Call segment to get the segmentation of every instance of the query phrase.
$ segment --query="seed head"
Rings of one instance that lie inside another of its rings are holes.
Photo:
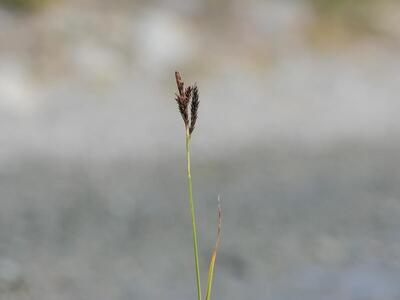
[[[176,94],[176,98],[175,99],[178,105],[179,110],[186,127],[189,125],[189,120],[188,107],[190,99],[191,92],[191,88],[189,86],[185,91],[184,87],[184,83],[182,80],[180,73],[176,71],[175,74],[176,81],[178,90],[178,94]]]
[[[175,99],[178,105],[179,110],[183,120],[186,128],[189,128],[189,134],[192,134],[193,130],[194,130],[197,119],[197,115],[199,104],[199,93],[198,89],[196,85],[188,86],[185,90],[185,85],[179,72],[177,70],[175,73],[176,84],[177,83],[178,92]],[[190,103],[190,124],[189,121],[189,113],[188,109]]]
[[[199,106],[199,93],[198,89],[196,85],[194,85],[193,88],[192,98],[191,105],[191,116],[189,132],[191,134],[193,131],[194,130],[197,119],[197,114]]]

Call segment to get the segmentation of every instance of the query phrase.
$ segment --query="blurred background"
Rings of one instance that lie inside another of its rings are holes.
[[[198,83],[201,101],[198,124],[192,141],[192,169],[200,239],[200,261],[204,285],[210,252],[215,240],[217,194],[222,194],[223,236],[215,272],[213,299],[336,300],[400,300],[400,2],[387,0],[248,0],[141,0],[0,0],[0,300],[68,300],[196,299],[190,218],[187,199],[183,124],[174,101],[175,86],[174,71],[179,69],[187,83]]]

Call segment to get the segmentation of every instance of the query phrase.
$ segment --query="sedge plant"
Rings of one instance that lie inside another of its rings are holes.
[[[202,293],[199,264],[198,245],[195,208],[193,196],[190,153],[191,139],[198,116],[199,100],[199,92],[196,85],[190,85],[186,87],[179,72],[175,72],[175,76],[178,92],[175,99],[178,105],[179,110],[185,125],[186,154],[187,166],[188,190],[189,205],[190,209],[192,225],[193,245],[195,269],[196,278],[197,298],[198,300],[202,299],[201,293]],[[217,236],[216,243],[212,252],[209,267],[205,300],[210,300],[214,269],[217,253],[219,247],[221,236],[221,214],[220,197],[218,197],[217,232]]]

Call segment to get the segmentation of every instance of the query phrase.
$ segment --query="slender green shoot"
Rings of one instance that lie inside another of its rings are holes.
[[[199,269],[198,248],[197,233],[195,215],[195,208],[193,199],[192,184],[191,172],[190,155],[190,146],[191,138],[188,127],[186,130],[186,146],[187,168],[188,184],[189,202],[192,222],[193,242],[194,254],[196,273],[196,281],[198,296],[198,300],[202,300],[201,293],[200,271]]]
[[[211,291],[214,272],[214,267],[218,250],[219,248],[221,237],[221,226],[222,222],[221,203],[220,196],[218,196],[218,200],[217,219],[217,236],[215,245],[213,250],[212,253],[209,266],[208,277],[207,287],[206,294],[206,300],[210,300]]]

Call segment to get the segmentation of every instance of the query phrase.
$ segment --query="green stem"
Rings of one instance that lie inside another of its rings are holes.
[[[186,145],[187,167],[188,182],[189,202],[192,220],[193,242],[196,274],[197,292],[198,296],[198,300],[202,300],[201,294],[200,271],[199,269],[198,250],[197,233],[195,217],[195,209],[193,200],[192,185],[191,173],[190,160],[190,140],[191,136],[190,135],[188,127],[186,130]]]

